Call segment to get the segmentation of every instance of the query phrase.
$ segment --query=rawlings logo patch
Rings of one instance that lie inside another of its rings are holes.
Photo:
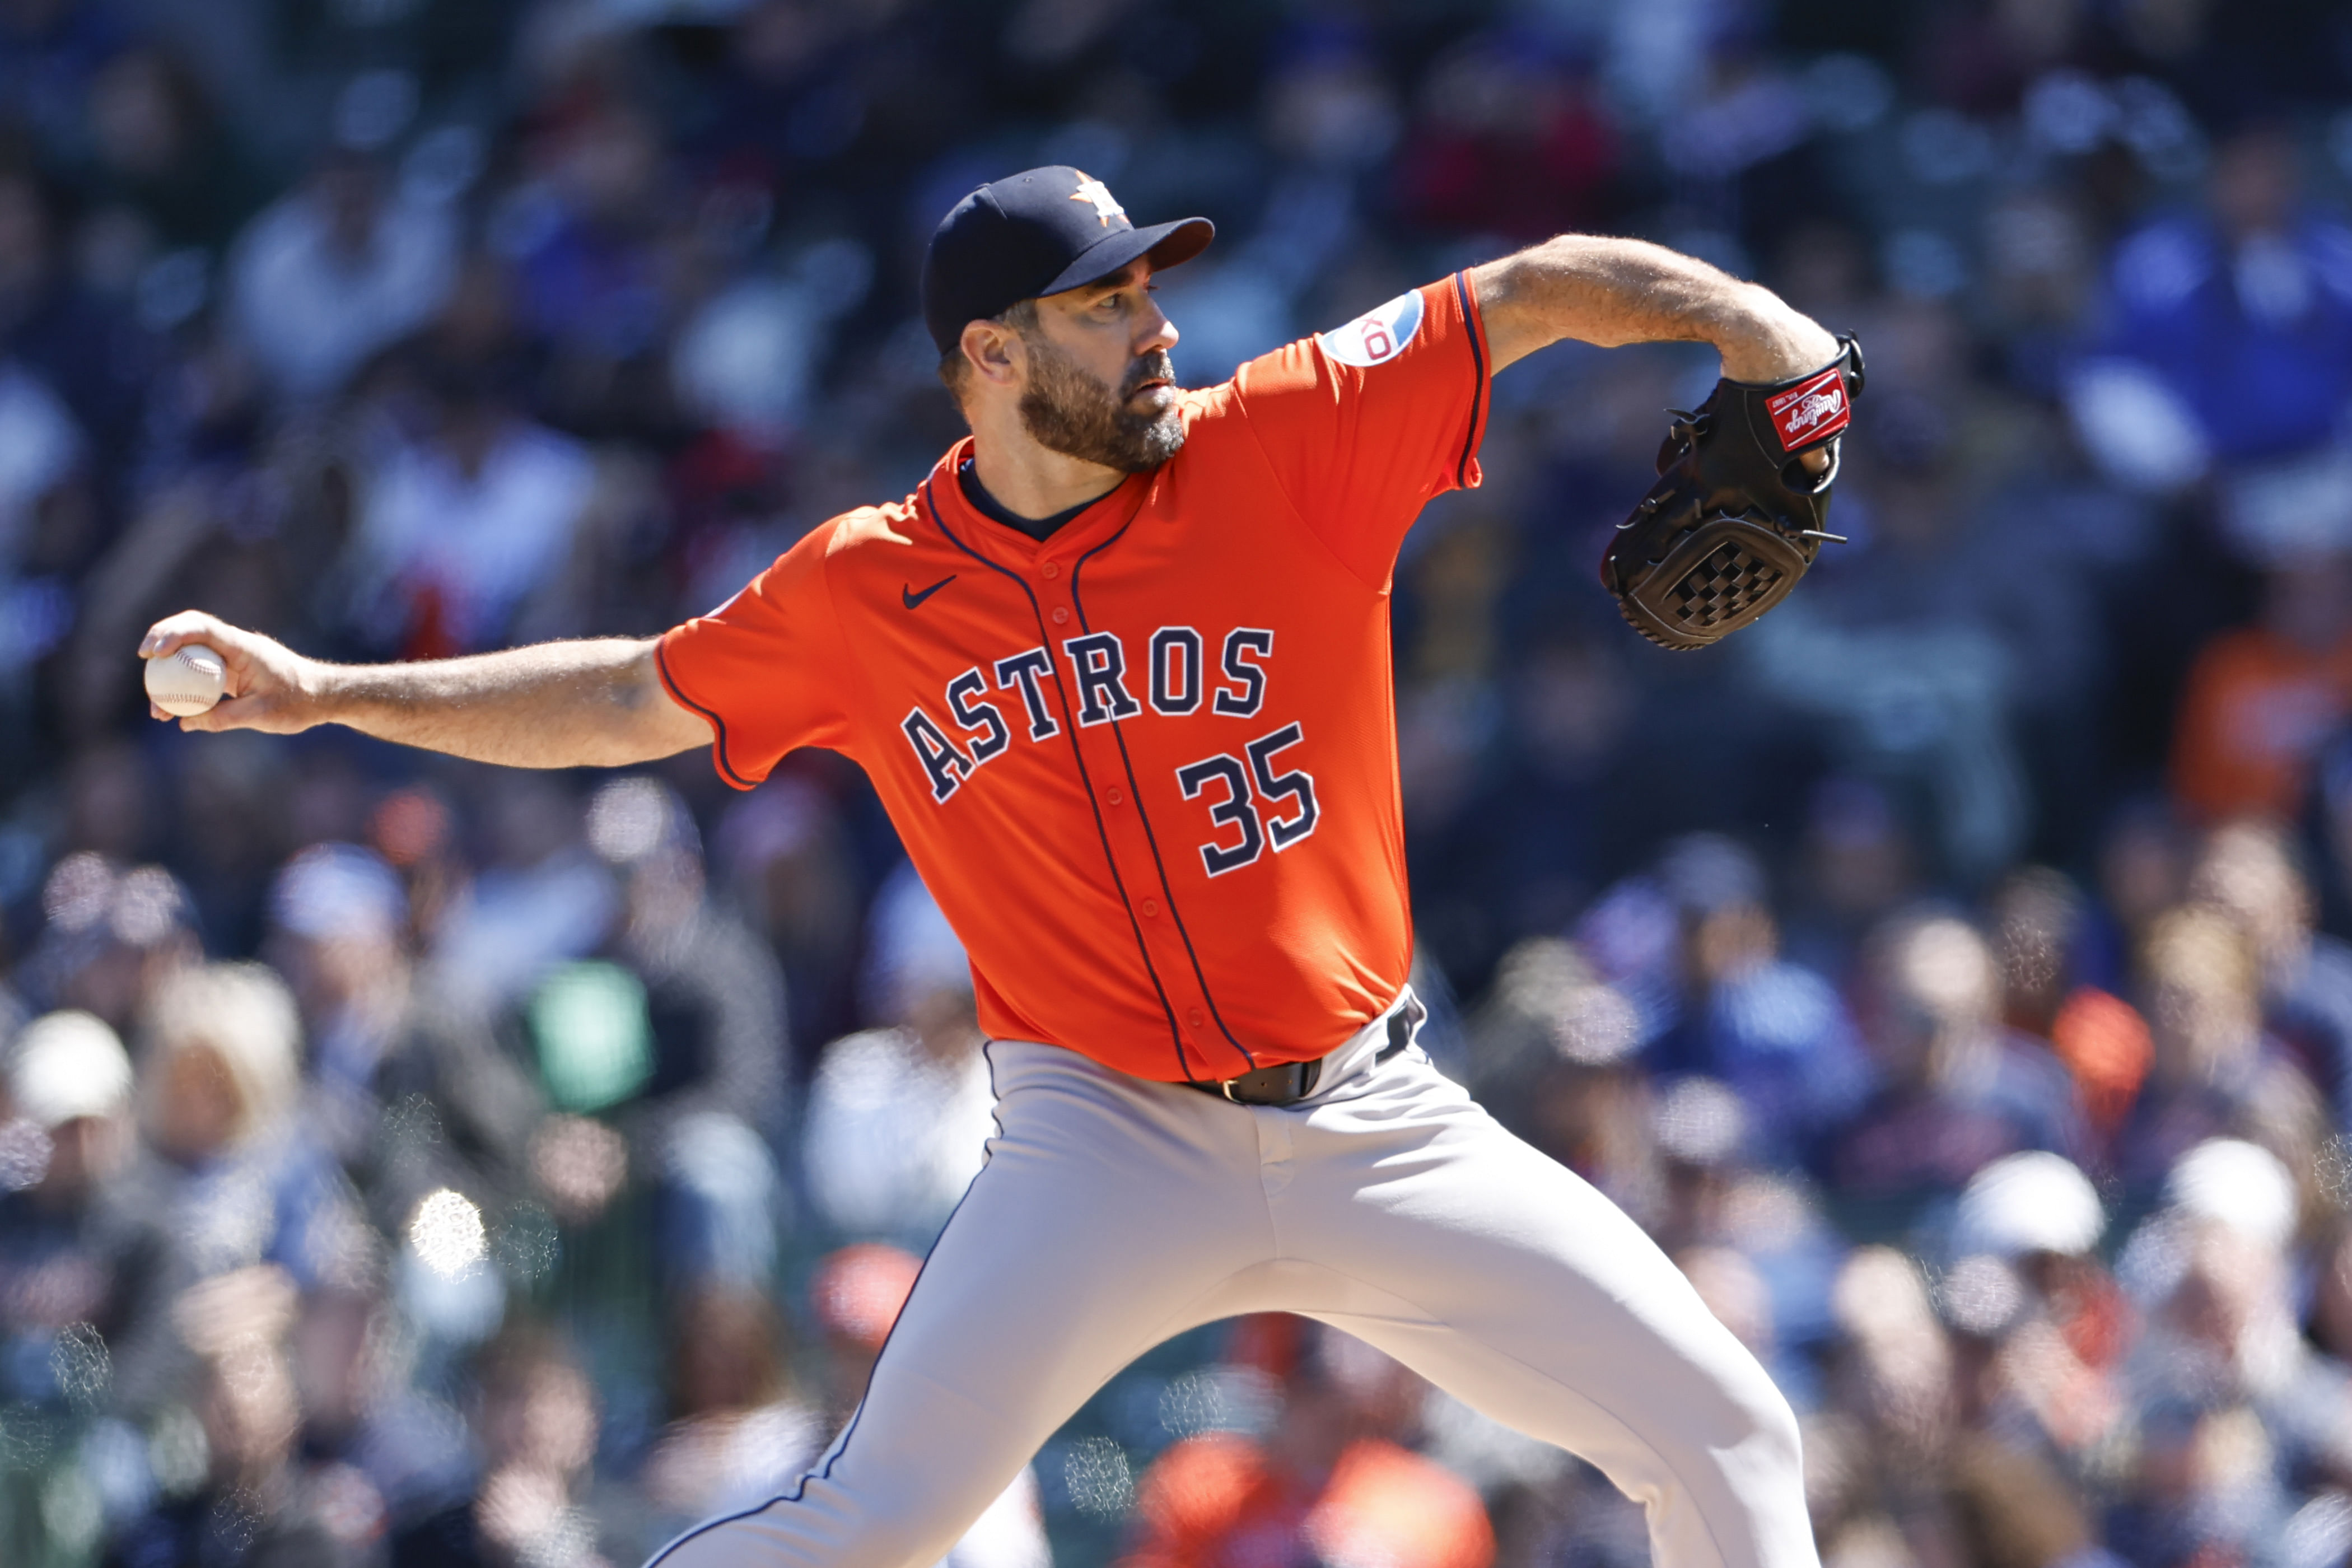
[[[1419,290],[1404,293],[1350,322],[1318,335],[1325,351],[1337,362],[1359,368],[1370,368],[1394,357],[1412,339],[1423,317],[1423,300]]]
[[[1791,452],[1844,429],[1850,422],[1851,409],[1839,369],[1832,367],[1767,400],[1766,407],[1784,450]]]

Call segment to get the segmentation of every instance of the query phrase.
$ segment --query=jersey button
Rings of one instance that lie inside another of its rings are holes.
[[[1159,907],[1155,900],[1146,899],[1141,901],[1139,908],[1142,914],[1147,917],[1156,917],[1159,911]]]
[[[1048,561],[1042,564],[1041,574],[1046,580],[1052,580],[1058,577],[1060,571],[1060,567],[1057,562]]]
[[[1108,804],[1114,806],[1123,804],[1123,794],[1118,788],[1113,787],[1107,791],[1106,797]]]
[[[1205,1020],[1202,1011],[1197,1007],[1190,1010],[1188,1019],[1192,1026],[1197,1029],[1204,1026]]]
[[[1057,605],[1051,611],[1051,619],[1056,624],[1066,624],[1069,617],[1069,613],[1066,607]]]

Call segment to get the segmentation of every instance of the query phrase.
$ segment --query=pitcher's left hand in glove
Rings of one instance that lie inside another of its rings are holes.
[[[1843,542],[1825,528],[1829,496],[1838,470],[1837,445],[1864,381],[1862,353],[1853,337],[1844,336],[1838,357],[1818,371],[1768,385],[1721,379],[1699,411],[1677,415],[1658,457],[1659,479],[1613,536],[1601,563],[1601,577],[1629,623],[1650,640],[1673,650],[1700,648],[1756,620],[1785,598],[1813,561],[1822,542]],[[1825,448],[1829,459],[1817,474],[1808,468],[1804,455]]]

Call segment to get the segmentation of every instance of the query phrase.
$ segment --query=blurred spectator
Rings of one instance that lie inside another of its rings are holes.
[[[2264,1025],[2309,1078],[2329,1094],[2340,1122],[2352,1110],[2352,946],[2317,931],[2317,900],[2299,856],[2285,833],[2263,822],[2240,821],[2225,825],[2209,836],[2189,878],[2191,893],[2234,916],[2248,933],[2262,968]]]
[[[2031,1152],[2005,1157],[1982,1169],[1963,1191],[1954,1216],[1949,1250],[1955,1261],[1943,1287],[1943,1313],[1956,1331],[1975,1341],[1983,1361],[1965,1392],[1991,1428],[2026,1431],[2076,1466],[2091,1463],[2100,1446],[2113,1440],[2128,1410],[2116,1377],[2137,1330],[2137,1315],[2095,1251],[2106,1221],[2098,1195],[2080,1170],[2056,1154]]]
[[[1458,1479],[1398,1444],[1400,1420],[1415,1407],[1396,1394],[1412,1377],[1378,1352],[1331,1331],[1316,1331],[1283,1382],[1280,1415],[1263,1440],[1222,1431],[1181,1439],[1156,1459],[1139,1484],[1136,1537],[1119,1560],[1125,1568],[1233,1568],[1265,1561],[1358,1561],[1369,1552],[1401,1568],[1485,1568],[1495,1557],[1495,1537],[1475,1495]]]
[[[404,945],[409,917],[405,891],[392,869],[372,852],[349,843],[328,843],[308,848],[281,868],[271,889],[272,958],[297,1000],[310,1048],[305,1074],[315,1098],[312,1123],[346,1160],[353,1157],[373,1130],[376,1077],[411,1019],[410,964]]]
[[[1701,834],[1671,844],[1659,865],[1658,879],[1681,913],[1682,939],[1679,973],[1688,990],[1675,1022],[1650,1049],[1657,1071],[1704,1073],[1721,1079],[1739,1094],[1748,1111],[1755,1157],[1767,1165],[1790,1163],[1859,1108],[1870,1087],[1870,1069],[1840,996],[1823,978],[1780,956],[1780,934],[1759,862],[1731,840]]]
[[[586,828],[590,847],[622,878],[621,919],[614,951],[642,974],[656,997],[656,1029],[678,1032],[656,1040],[656,1058],[648,1089],[672,1116],[687,1109],[724,1109],[764,1130],[782,1115],[781,1093],[791,1053],[784,1033],[784,998],[774,965],[731,911],[708,897],[699,834],[685,803],[673,789],[650,777],[635,776],[605,783],[590,802]]]
[[[306,1486],[291,1462],[299,1414],[286,1339],[295,1309],[295,1289],[282,1271],[264,1265],[223,1273],[183,1293],[173,1308],[181,1336],[199,1360],[196,1401],[205,1466],[201,1484],[183,1498],[163,1498],[118,1532],[106,1552],[110,1568],[148,1568],[163,1564],[289,1561],[352,1568],[367,1563],[382,1527],[381,1505],[369,1494],[329,1483],[320,1488]]]
[[[341,1534],[372,1546],[382,1535],[446,1506],[465,1492],[471,1479],[465,1423],[454,1409],[410,1386],[404,1373],[398,1308],[383,1289],[380,1267],[351,1280],[304,1293],[289,1336],[290,1368],[302,1415],[295,1455],[307,1488],[334,1500]]]
[[[606,784],[592,801],[586,827],[590,846],[623,878],[623,921],[610,952],[641,986],[647,1061],[631,1093],[595,1107],[578,1095],[556,1097],[566,1111],[595,1110],[618,1117],[646,1169],[658,1171],[667,1203],[661,1246],[674,1279],[757,1289],[773,1274],[782,1194],[780,1174],[764,1140],[781,1129],[788,1060],[784,1001],[773,962],[739,921],[707,900],[698,835],[682,799],[652,778],[630,777]],[[542,1067],[551,1066],[557,1041],[540,1030]],[[531,1012],[535,1026],[548,1012],[544,989]]]
[[[332,395],[369,356],[426,321],[446,294],[454,278],[455,238],[447,212],[386,190],[383,171],[362,154],[338,151],[327,157],[304,186],[262,213],[237,240],[227,285],[236,328],[265,372],[283,394],[299,401]]]
[[[595,472],[593,457],[581,445],[522,416],[499,366],[449,367],[432,382],[421,431],[396,433],[362,481],[349,562],[355,617],[363,635],[380,648],[411,658],[436,658],[503,645],[516,616],[561,615],[541,604],[576,587],[565,567],[593,500]],[[559,621],[540,630],[570,630]]]
[[[121,870],[99,853],[86,851],[66,858],[53,869],[43,889],[45,928],[25,965],[25,978],[34,999],[92,1012],[119,1030],[127,1030],[143,1016],[160,984],[200,956],[186,891],[166,869],[152,865]]]
[[[927,1246],[983,1162],[985,1143],[993,1128],[993,1092],[974,1011],[969,967],[962,950],[909,864],[902,864],[875,903],[867,970],[874,1015],[892,1025],[850,1036],[825,1047],[811,1085],[802,1139],[805,1177],[817,1213],[843,1236],[887,1238]]]
[[[1815,786],[1809,801],[1797,882],[1790,903],[1788,940],[1793,952],[1810,966],[1837,975],[1872,927],[1918,896],[1919,854],[1885,789],[1856,777],[1832,775]]]
[[[2071,991],[2086,911],[2081,895],[2063,874],[2042,867],[2025,867],[2011,874],[1994,889],[1988,910],[1990,931],[2002,982],[2004,1021],[2012,1028],[2047,1038]]]
[[[2139,948],[2154,921],[2178,905],[2185,896],[2194,838],[2167,802],[2141,796],[2124,803],[2107,826],[2099,848],[2096,902],[2088,940],[2095,945],[2085,961],[2095,964],[2095,973],[2111,989],[2126,988],[2134,974]]]
[[[53,1012],[27,1026],[6,1049],[0,1140],[0,1338],[23,1349],[7,1362],[10,1398],[146,1415],[168,1394],[177,1354],[169,1316],[171,1247],[160,1211],[163,1185],[140,1156],[132,1126],[132,1066],[112,1030],[89,1013]],[[53,1352],[74,1335],[92,1336],[101,1350],[79,1384],[70,1376],[77,1362]]]
[[[598,1440],[599,1409],[594,1390],[562,1342],[545,1329],[516,1324],[483,1347],[477,1360],[474,1429],[482,1461],[481,1478],[471,1497],[392,1536],[389,1560],[393,1568],[521,1568],[527,1564],[589,1565],[611,1561],[598,1551],[605,1529],[580,1498]]]
[[[518,197],[529,224],[513,237],[535,328],[549,336],[573,340],[617,361],[650,347],[663,324],[651,238],[666,196],[660,128],[638,108],[592,92],[559,107],[534,153],[547,177]]]
[[[2200,651],[2182,694],[2172,761],[2172,789],[2184,807],[2209,821],[2243,815],[2291,817],[2301,808],[2320,749],[2352,712],[2352,556],[2331,553],[2300,558],[2264,574],[2262,619],[2255,625],[2220,633]]]
[[[171,52],[150,46],[131,48],[110,58],[90,84],[85,177],[92,196],[104,206],[97,225],[123,224],[129,232],[104,232],[107,246],[124,247],[135,260],[189,246],[218,250],[258,203],[249,171],[194,73]]]
[[[2215,153],[2203,211],[2164,216],[2126,239],[2114,257],[2109,318],[2101,335],[2100,353],[2079,372],[2072,395],[2075,416],[2100,458],[2126,482],[2168,489],[2222,467],[2226,519],[2236,543],[2258,562],[2352,542],[2352,471],[2332,445],[2352,384],[2352,232],[2306,205],[2294,137],[2282,123],[2263,121],[2241,131]]]
[[[461,887],[451,889],[428,940],[427,981],[456,1001],[488,1007],[512,1003],[545,977],[554,964],[588,954],[604,939],[615,913],[616,893],[610,873],[583,843],[582,805],[542,775],[506,771],[487,780],[486,865]]]
[[[0,357],[0,439],[8,456],[0,466],[0,595],[8,611],[9,630],[0,641],[0,698],[23,703],[22,683],[30,668],[63,637],[69,616],[54,577],[62,569],[79,565],[54,526],[61,513],[84,502],[75,490],[89,456],[84,430],[47,380],[18,360]]]
[[[2072,1152],[2081,1145],[2080,1111],[2073,1086],[2055,1059],[2001,1027],[1999,971],[1980,935],[1966,922],[1949,915],[1922,911],[1897,917],[1873,937],[1864,1034],[1880,1068],[1880,1086],[1856,1120],[1838,1134],[1829,1164],[1840,1184],[1858,1194],[1916,1196],[1955,1189],[1992,1159],[2027,1148]]]
[[[1995,945],[2002,973],[2005,1021],[2012,1030],[2045,1040],[2074,1078],[2090,1128],[2102,1138],[2111,1135],[2127,1112],[2147,1071],[2153,1048],[2146,1023],[2126,1001],[2081,979],[2090,911],[2071,880],[2048,868],[2028,867],[2008,877],[1993,895],[1990,910]]]
[[[2147,1332],[2126,1368],[2144,1422],[2137,1485],[2115,1520],[2113,1540],[2136,1561],[2178,1562],[2202,1550],[2248,1553],[2282,1528],[2287,1506],[2286,1481],[2303,1445],[2342,1443],[2341,1425],[2321,1398],[2316,1426],[2300,1417],[2305,1381],[2315,1370],[2294,1324],[2284,1250],[2297,1226],[2295,1191],[2286,1170],[2266,1152],[2242,1142],[2216,1139],[2186,1152],[2165,1180],[2166,1205],[2134,1236],[2118,1264],[2147,1316]]]
[[[146,401],[147,379],[155,368],[155,347],[139,325],[79,285],[70,269],[58,194],[19,163],[0,161],[0,353],[61,401],[79,441],[87,442],[100,465],[121,460],[136,435]],[[82,564],[96,541],[49,539],[31,554],[48,571]],[[53,443],[68,437],[43,425],[18,425],[17,440],[40,433],[50,445],[34,443],[14,455],[11,465],[58,461]],[[63,518],[50,523],[63,532]]]
[[[2155,1053],[2147,1086],[2119,1135],[2114,1159],[2125,1182],[2143,1190],[2154,1185],[2194,1144],[2221,1134],[2253,1136],[2292,1122],[2319,1103],[2307,1078],[2283,1053],[2263,1026],[2262,969],[2252,942],[2237,920],[2210,906],[2189,904],[2157,921],[2145,942],[2142,961]]]
[[[140,1076],[145,1131],[152,1146],[181,1173],[170,1203],[169,1227],[180,1268],[197,1279],[267,1263],[285,1269],[299,1285],[347,1277],[366,1237],[341,1175],[298,1117],[300,1044],[298,1009],[280,981],[259,964],[214,965],[179,972],[164,984],[154,1001]]]
[[[1730,5],[1695,14],[1682,30],[1696,57],[1670,85],[1654,51],[1638,85],[1654,119],[1659,154],[1675,181],[1675,194],[1704,228],[1699,242],[1763,249],[1771,244],[1805,204],[1792,197],[1814,184],[1807,155],[1811,128],[1797,85],[1761,44],[1757,16],[1744,5]]]
[[[1408,219],[1433,228],[1496,236],[1523,244],[1562,232],[1604,228],[1617,205],[1623,151],[1621,135],[1594,85],[1544,44],[1521,31],[1500,29],[1465,38],[1434,62],[1424,82],[1397,163],[1402,207]]]
[[[1956,1418],[1952,1348],[1915,1263],[1889,1247],[1857,1248],[1837,1276],[1833,1300],[1842,1338],[1832,1363],[1829,1386],[1834,1406],[1854,1423],[1863,1437],[1853,1459],[1862,1474],[1857,1511],[1891,1522],[1931,1509],[1940,1490]]]

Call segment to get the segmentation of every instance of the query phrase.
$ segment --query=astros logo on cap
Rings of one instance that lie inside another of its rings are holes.
[[[1088,202],[1094,205],[1100,224],[1106,227],[1113,216],[1126,217],[1125,211],[1102,182],[1077,170],[1079,178],[1076,190],[1068,200]]]

